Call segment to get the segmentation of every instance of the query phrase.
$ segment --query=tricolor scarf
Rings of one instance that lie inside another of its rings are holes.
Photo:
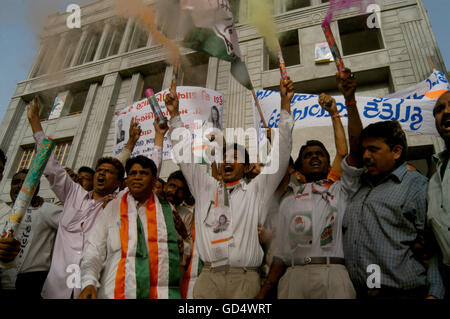
[[[194,213],[192,228],[192,254],[189,263],[188,268],[185,273],[181,287],[181,299],[193,299],[193,290],[195,283],[197,279],[200,274],[203,267],[203,263],[199,256],[198,251],[195,247],[195,215]]]
[[[115,299],[180,299],[180,265],[177,235],[170,205],[163,199],[155,199],[152,192],[146,204],[146,225],[142,224],[130,192],[126,192],[121,199],[120,208],[120,216],[121,222],[120,235],[122,252],[117,271],[114,292]],[[145,232],[145,226],[147,231],[147,240]]]

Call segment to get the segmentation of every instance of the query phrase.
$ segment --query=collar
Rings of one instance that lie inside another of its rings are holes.
[[[401,183],[403,179],[409,170],[408,170],[406,161],[402,164],[389,174],[386,176],[375,185],[373,185],[373,184],[368,177],[367,173],[363,175],[363,182],[372,186],[380,185],[381,184],[385,183],[388,179],[392,179],[397,183]]]
[[[446,157],[450,156],[449,152],[450,152],[449,150],[444,150],[443,152],[436,154],[435,154],[432,156],[433,160],[436,165],[439,165],[445,161]]]
[[[247,190],[247,184],[244,179],[240,179],[240,180],[228,183],[225,184],[228,190],[231,189],[236,189],[240,187],[245,191]]]

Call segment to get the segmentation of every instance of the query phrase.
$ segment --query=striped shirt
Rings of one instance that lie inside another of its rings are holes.
[[[426,178],[418,173],[407,169],[405,162],[376,185],[371,184],[366,175],[361,178],[359,190],[353,197],[347,207],[343,222],[344,254],[348,271],[355,287],[363,288],[367,286],[367,280],[372,271],[367,272],[367,266],[374,264],[381,268],[381,286],[399,289],[411,289],[427,285],[429,289],[428,294],[439,298],[443,298],[445,291],[435,258],[428,268],[414,258],[411,247],[420,232],[425,232],[427,204],[426,198],[428,182]],[[343,175],[351,173],[347,165],[343,165]]]

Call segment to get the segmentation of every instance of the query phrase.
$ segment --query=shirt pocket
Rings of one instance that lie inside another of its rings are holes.
[[[114,253],[120,250],[121,250],[120,226],[121,225],[116,224],[112,226],[109,226],[108,228],[107,245],[108,251]]]

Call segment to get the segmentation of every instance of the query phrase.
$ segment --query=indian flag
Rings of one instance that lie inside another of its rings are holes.
[[[183,42],[185,46],[195,50],[205,52],[220,59],[231,62],[231,72],[235,79],[245,87],[251,91],[253,88],[245,63],[241,60],[241,54],[236,30],[234,24],[230,5],[228,0],[180,0],[181,9],[189,12],[192,19],[192,26],[185,35]]]

